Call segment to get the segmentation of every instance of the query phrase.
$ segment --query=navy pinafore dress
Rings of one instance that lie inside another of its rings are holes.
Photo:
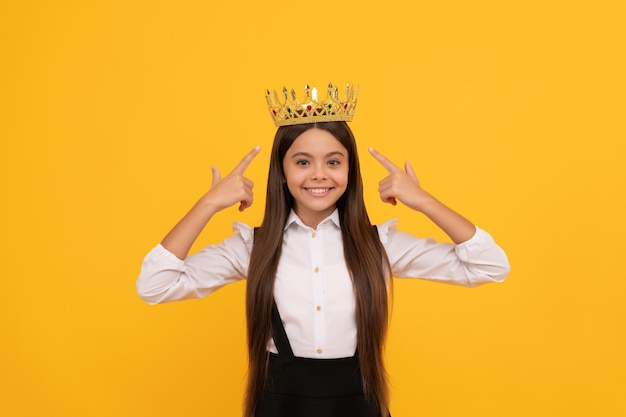
[[[262,396],[257,407],[256,417],[381,417],[378,409],[374,403],[365,398],[363,391],[359,361],[357,353],[351,357],[332,359],[313,359],[294,356],[278,310],[274,302],[272,316],[272,332],[278,354],[270,353],[268,375]]]

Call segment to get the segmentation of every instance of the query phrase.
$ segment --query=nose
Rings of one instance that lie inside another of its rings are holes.
[[[327,179],[327,175],[326,173],[323,165],[316,165],[312,173],[311,179],[316,180],[323,180]]]

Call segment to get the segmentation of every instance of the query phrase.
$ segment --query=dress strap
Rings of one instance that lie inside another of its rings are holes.
[[[275,301],[273,301],[272,310],[272,336],[279,354],[289,356],[294,356],[292,349],[285,330]]]

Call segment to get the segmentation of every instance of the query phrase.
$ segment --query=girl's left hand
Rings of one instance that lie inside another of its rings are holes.
[[[430,195],[422,188],[418,179],[408,160],[405,164],[405,170],[403,170],[373,148],[369,148],[369,151],[372,155],[390,174],[379,182],[379,191],[382,201],[396,206],[398,200],[407,206],[415,210],[421,211],[422,204]]]

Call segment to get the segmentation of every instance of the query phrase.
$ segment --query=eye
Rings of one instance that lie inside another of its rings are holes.
[[[310,163],[306,160],[301,159],[296,161],[296,165],[303,166],[305,166],[309,164]]]
[[[333,166],[337,166],[341,164],[341,162],[337,160],[330,160],[329,162],[328,160],[328,165]]]

